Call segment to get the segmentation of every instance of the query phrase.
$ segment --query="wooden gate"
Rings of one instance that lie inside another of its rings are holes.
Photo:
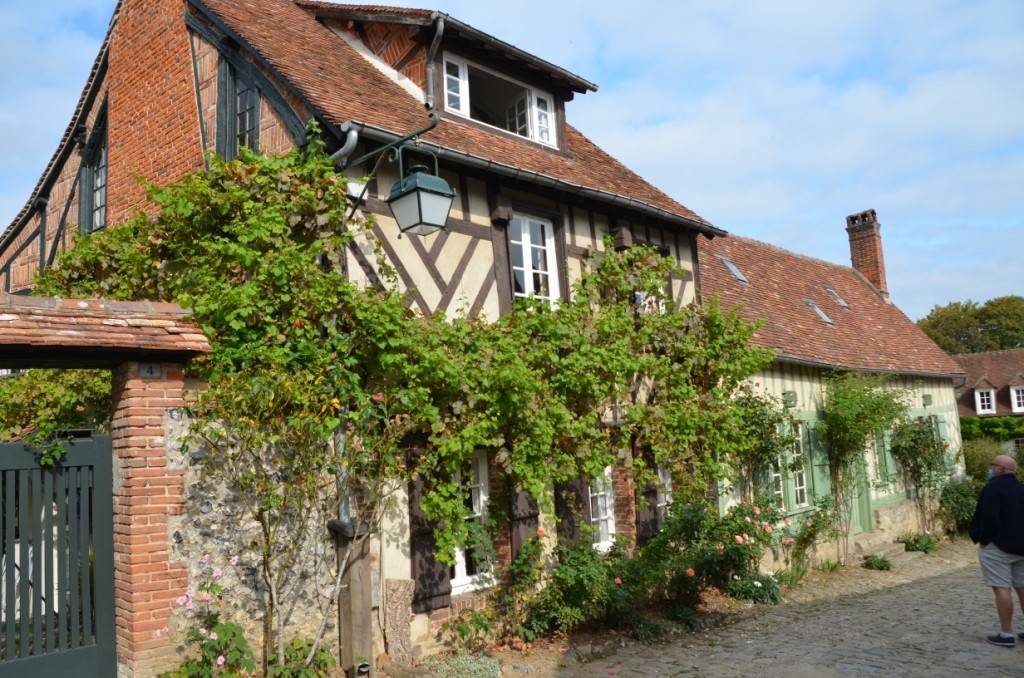
[[[54,675],[63,678],[105,678],[117,674],[114,629],[111,437],[86,435],[68,444],[65,458],[54,468],[41,468],[32,450],[19,443],[0,443],[0,549],[0,678]]]

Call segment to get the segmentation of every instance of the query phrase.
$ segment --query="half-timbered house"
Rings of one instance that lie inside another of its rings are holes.
[[[86,234],[118,225],[143,204],[144,192],[136,177],[162,184],[204,167],[208,151],[231,160],[242,146],[278,152],[304,144],[308,121],[316,121],[339,165],[353,181],[371,173],[374,161],[359,158],[429,125],[428,110],[440,116],[437,125],[419,135],[419,145],[437,156],[440,174],[457,193],[445,230],[426,237],[401,235],[385,199],[400,170],[385,162],[370,180],[360,208],[378,216],[375,234],[413,304],[424,313],[447,312],[494,318],[507,311],[517,297],[532,295],[553,300],[565,297],[588,251],[601,249],[606,235],[624,247],[637,240],[657,246],[689,273],[672,281],[671,302],[680,307],[693,301],[697,242],[724,233],[597,147],[566,120],[573,98],[597,91],[596,84],[439,12],[299,0],[121,0],[65,135],[23,210],[0,236],[0,291],[30,293],[34,274],[52,264],[75,232]],[[413,641],[429,638],[461,595],[472,592],[481,582],[463,553],[452,568],[435,561],[431,530],[418,509],[416,486],[408,494],[409,514],[396,532],[405,538],[385,543],[378,554],[380,581],[414,579]],[[581,488],[585,512],[601,541],[636,530],[636,502],[614,493],[628,484],[613,470]],[[527,501],[515,501],[510,529],[496,540],[499,557],[510,558],[519,540],[536,527],[536,513]],[[482,452],[471,469],[474,511],[480,512],[499,480]],[[353,247],[346,269],[372,285],[381,282],[375,262]]]

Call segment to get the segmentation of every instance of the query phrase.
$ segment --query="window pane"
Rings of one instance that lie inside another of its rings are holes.
[[[547,270],[546,251],[541,247],[533,246],[535,247],[531,247],[531,264],[534,270],[543,272]]]
[[[540,247],[544,247],[546,244],[546,240],[544,230],[544,224],[531,220],[529,223],[530,242],[534,245]]]
[[[528,294],[525,285],[525,272],[520,269],[514,271],[513,279],[514,285],[514,294],[522,296]]]
[[[534,287],[533,292],[535,294],[542,297],[549,298],[550,294],[548,282],[548,277],[546,274],[538,273],[534,273],[533,282]]]

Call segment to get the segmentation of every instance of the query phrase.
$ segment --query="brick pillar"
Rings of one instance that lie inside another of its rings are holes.
[[[114,460],[114,542],[116,639],[119,676],[151,676],[174,667],[177,661],[173,644],[166,635],[157,636],[157,631],[167,626],[175,601],[188,586],[187,571],[184,562],[172,561],[168,533],[168,516],[184,513],[184,468],[168,468],[163,423],[167,410],[182,407],[183,374],[181,364],[153,364],[152,372],[140,378],[140,363],[126,363],[113,371],[113,414],[111,435]]]
[[[627,469],[621,465],[615,465],[612,470],[612,488],[613,492],[616,534],[629,537],[631,548],[636,545],[637,537],[637,522],[636,495],[633,481]]]

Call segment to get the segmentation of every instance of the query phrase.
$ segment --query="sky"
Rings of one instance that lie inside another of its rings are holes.
[[[513,4],[474,0],[418,0],[400,5],[438,10],[598,84],[598,92],[579,95],[567,105],[568,122],[644,178],[721,229],[845,266],[851,264],[845,216],[875,208],[880,223],[889,290],[894,303],[914,321],[949,303],[1024,294],[1024,0],[632,0],[521,0]],[[24,205],[65,131],[109,22],[116,0],[13,0],[0,5],[0,127],[0,230],[4,229]]]

